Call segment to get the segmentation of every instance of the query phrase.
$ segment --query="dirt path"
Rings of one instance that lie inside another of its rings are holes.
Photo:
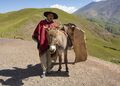
[[[41,71],[40,62],[37,49],[36,48],[36,42],[18,40],[10,39],[0,39],[0,86],[22,86],[20,85],[27,86],[120,86],[120,66],[117,65],[112,63],[100,60],[94,57],[89,56],[87,61],[85,62],[78,63],[74,65],[70,63],[74,61],[74,55],[73,51],[69,51],[69,71],[69,75],[64,72],[64,63],[62,66],[63,68],[61,73],[57,73],[58,65],[56,65],[54,66],[52,74],[51,74],[45,78],[40,78]]]

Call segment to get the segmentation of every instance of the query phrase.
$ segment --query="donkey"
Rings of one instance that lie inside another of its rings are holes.
[[[64,24],[62,29],[68,34],[68,38],[69,38],[68,42],[69,44],[69,40],[72,45],[73,49],[75,53],[75,59],[74,63],[85,61],[87,60],[87,55],[88,57],[86,43],[85,39],[86,39],[84,32],[82,29],[82,27],[77,27],[75,24],[71,23],[67,23],[69,24]]]
[[[70,72],[68,71],[68,67],[67,63],[68,65],[67,52],[68,48],[67,41],[67,37],[68,37],[66,33],[62,30],[58,29],[55,30],[54,28],[54,30],[52,29],[48,31],[47,30],[48,34],[47,33],[48,36],[47,35],[49,45],[49,50],[51,55],[51,59],[53,54],[53,57],[55,53],[56,57],[55,55],[56,59],[58,56],[59,60],[59,67],[58,71],[61,71],[62,67],[61,64],[62,66],[62,53],[64,53],[64,59],[66,70],[66,72]]]
[[[59,29],[52,29],[48,31],[46,32],[48,32],[48,36],[47,36],[49,44],[49,52],[50,50],[51,57],[55,57],[54,60],[58,58],[56,57],[59,57],[59,67],[58,71],[61,71],[62,57],[62,53],[64,53],[64,60],[66,68],[66,72],[70,72],[68,71],[68,67],[67,63],[68,65],[67,52],[67,51],[69,47],[71,48],[72,46],[75,53],[75,59],[74,63],[85,61],[87,60],[87,52],[85,39],[84,32],[81,28],[78,28],[75,24],[71,23],[67,23],[69,24],[64,24],[63,27],[62,27]]]

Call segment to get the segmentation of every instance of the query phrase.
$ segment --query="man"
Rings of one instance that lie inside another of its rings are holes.
[[[44,77],[46,72],[49,72],[51,68],[51,59],[49,54],[50,54],[48,50],[49,46],[48,47],[47,32],[46,30],[51,29],[57,29],[55,28],[59,27],[60,24],[54,21],[54,19],[58,19],[58,15],[56,13],[52,12],[44,12],[44,17],[45,15],[46,19],[40,21],[40,22],[37,26],[33,34],[32,38],[36,41],[37,41],[38,45],[39,54],[41,62],[41,65],[43,69],[43,73],[42,77]]]

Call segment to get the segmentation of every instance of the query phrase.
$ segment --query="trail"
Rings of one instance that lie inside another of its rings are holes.
[[[42,71],[41,72],[40,62],[37,49],[36,48],[36,43],[32,41],[27,41],[16,39],[1,39],[0,37],[0,86],[42,86],[120,86],[120,66],[117,65],[106,61],[101,60],[95,57],[89,56],[87,61],[74,64],[73,66],[72,62],[74,61],[74,53],[72,50],[68,52],[69,68],[69,76],[68,74],[64,72],[64,63],[62,66],[63,68],[61,73],[57,73],[58,66],[57,63],[53,69],[52,68],[52,73],[46,77],[45,78],[41,78],[40,75]]]

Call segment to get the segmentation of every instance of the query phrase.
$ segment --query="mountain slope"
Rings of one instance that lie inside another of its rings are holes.
[[[47,8],[41,9],[36,9],[30,8],[32,9],[24,9],[17,11],[7,13],[3,14],[0,15],[0,37],[5,38],[17,38],[27,40],[31,40],[31,37],[34,30],[36,26],[39,22],[40,20],[44,18],[43,13],[45,11],[52,11],[56,12],[59,16],[59,22],[60,20],[62,24],[67,23],[69,22],[74,23],[80,28],[82,28],[85,32],[86,37],[87,41],[87,43],[88,53],[93,56],[117,63],[120,63],[120,54],[118,53],[120,49],[120,46],[118,46],[120,42],[119,37],[117,37],[113,35],[107,31],[105,30],[98,24],[89,21],[84,18],[80,17],[77,17],[71,14],[69,14],[61,10],[57,9],[52,9]]]
[[[82,8],[75,12],[75,14],[83,13],[84,14],[89,17],[91,16],[92,17],[97,17],[105,19],[118,23],[120,23],[120,0],[105,0],[107,1],[93,2]]]
[[[120,22],[120,0],[105,0],[107,1],[93,2],[82,8],[76,11],[74,14],[81,15],[83,15],[90,19],[92,19],[94,21],[100,22],[100,21],[104,22],[105,25],[110,27],[108,31],[109,31],[115,34],[120,35],[120,24],[119,26]],[[110,31],[111,30],[113,31]]]

